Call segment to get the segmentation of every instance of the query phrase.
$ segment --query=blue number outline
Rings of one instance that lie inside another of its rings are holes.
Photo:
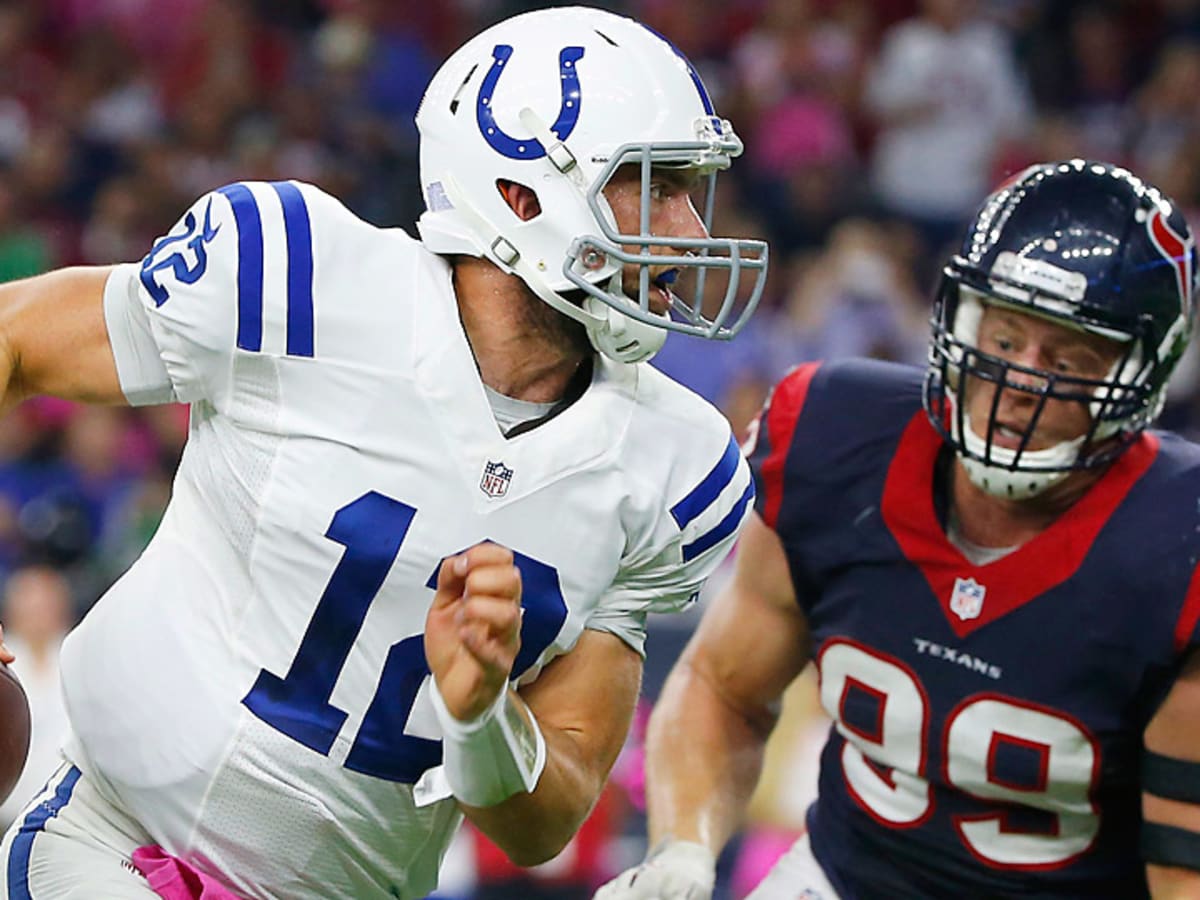
[[[211,197],[205,211],[203,225],[197,233],[198,220],[193,211],[188,211],[183,221],[184,233],[165,236],[156,242],[142,262],[139,277],[143,285],[154,301],[157,308],[169,301],[170,292],[155,279],[156,272],[170,269],[178,282],[188,285],[196,283],[206,272],[208,261],[206,245],[215,238],[220,229],[220,225],[214,228],[211,221],[212,203]],[[190,268],[181,250],[176,250],[162,259],[155,260],[166,248],[187,239],[186,247],[194,254],[195,262]]]

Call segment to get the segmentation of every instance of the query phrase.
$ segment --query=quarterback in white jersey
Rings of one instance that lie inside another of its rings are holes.
[[[440,859],[464,812],[520,864],[555,854],[590,810],[625,735],[637,692],[647,613],[685,607],[733,544],[753,499],[753,482],[724,417],[698,397],[643,363],[671,330],[728,339],[762,292],[767,250],[757,241],[712,238],[688,191],[742,150],[729,124],[714,117],[704,86],[670,44],[634,21],[589,9],[531,13],[496,26],[462,47],[433,80],[422,108],[423,241],[364,223],[319,188],[294,182],[231,184],[201,197],[140,264],[57,272],[0,289],[5,403],[39,392],[98,402],[190,403],[190,431],[167,513],[148,549],[67,638],[61,666],[72,733],[63,767],[0,844],[0,898],[152,897],[137,862],[149,847],[231,894],[248,898],[419,898],[434,889]],[[675,278],[694,269],[730,276],[716,315],[676,294]],[[548,84],[558,120],[547,126],[533,84]],[[612,91],[631,79],[658,92]],[[540,138],[502,142],[521,129]]]

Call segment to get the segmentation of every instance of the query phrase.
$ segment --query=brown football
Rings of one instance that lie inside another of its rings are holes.
[[[12,791],[23,770],[30,746],[31,728],[30,710],[25,692],[19,680],[6,664],[0,663],[0,802],[6,799]]]

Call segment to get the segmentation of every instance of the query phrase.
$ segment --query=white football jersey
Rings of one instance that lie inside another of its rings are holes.
[[[106,287],[105,313],[123,390],[131,403],[191,403],[190,434],[164,520],[145,553],[90,612],[63,648],[64,690],[75,737],[67,752],[86,771],[94,772],[163,847],[223,876],[247,898],[420,897],[432,890],[441,856],[461,816],[445,785],[421,633],[441,560],[487,538],[513,549],[522,572],[525,614],[514,680],[525,684],[589,628],[612,632],[641,652],[646,613],[684,607],[732,545],[753,494],[752,479],[723,417],[707,403],[646,365],[628,366],[597,358],[591,385],[572,406],[534,429],[506,440],[495,421],[458,316],[448,265],[398,229],[376,229],[312,186],[285,182],[234,184],[202,197],[142,263],[117,267]]]

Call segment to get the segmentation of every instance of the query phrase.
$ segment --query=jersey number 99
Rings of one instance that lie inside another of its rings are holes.
[[[994,812],[953,818],[959,837],[977,859],[995,868],[1027,870],[1052,869],[1067,865],[1090,847],[1099,831],[1099,817],[1091,797],[1098,774],[1099,750],[1084,728],[1061,712],[986,692],[968,697],[950,713],[940,736],[929,735],[930,704],[924,688],[912,670],[900,661],[844,639],[830,641],[820,653],[821,703],[846,741],[841,752],[842,771],[852,797],[877,822],[896,829],[921,826],[934,812],[934,795],[927,774],[927,740],[941,738],[945,782],[983,801],[997,804]],[[999,758],[1015,752],[1036,760],[1037,776],[1031,781],[1010,781],[998,763]],[[1008,813],[1015,807],[1032,808],[1055,818],[1051,828],[1022,830]],[[847,704],[853,696],[866,697],[877,714],[873,725],[864,725],[861,717],[847,716]]]

